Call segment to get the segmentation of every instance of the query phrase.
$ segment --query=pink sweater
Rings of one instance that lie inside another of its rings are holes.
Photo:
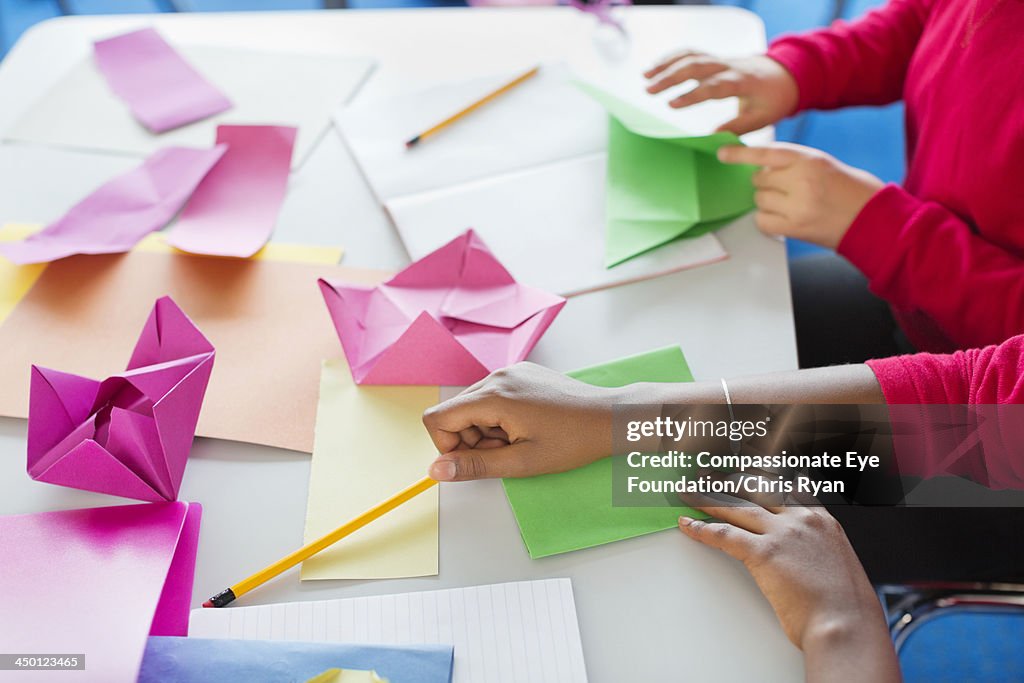
[[[894,0],[855,22],[837,22],[831,28],[777,40],[767,53],[791,71],[799,84],[799,109],[881,104],[905,99],[906,111],[908,173],[903,186],[890,185],[878,192],[857,217],[837,249],[867,276],[872,290],[890,303],[904,331],[919,350],[939,352],[997,344],[1024,331],[1024,0]],[[999,354],[984,349],[970,358]],[[943,367],[947,361],[936,360],[930,367]]]
[[[923,353],[868,361],[867,365],[871,368],[879,382],[887,404],[1024,404],[1024,335],[1018,335],[1000,345],[943,355]]]
[[[927,478],[943,475],[963,476],[995,489],[1024,489],[1024,459],[1020,450],[1024,442],[1024,407],[1005,404],[1024,404],[1024,335],[1018,335],[1000,345],[943,355],[927,353],[868,361],[880,384],[894,422],[917,425],[914,435],[901,438],[895,435],[893,443],[901,473]],[[946,416],[939,410],[906,404],[972,405],[971,412],[964,413],[951,408]],[[976,427],[965,431],[948,427],[965,420]],[[969,441],[975,445],[961,451]]]

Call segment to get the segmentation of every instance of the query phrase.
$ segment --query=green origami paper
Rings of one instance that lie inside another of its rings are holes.
[[[611,267],[681,237],[693,237],[719,228],[753,208],[752,167],[723,164],[714,156],[720,146],[740,144],[738,137],[730,133],[695,136],[591,83],[580,81],[576,84],[605,107],[610,116],[607,171],[606,267]]]
[[[520,479],[504,479],[503,484],[529,554],[534,559],[622,540],[674,527],[680,514],[703,517],[701,513],[682,507],[612,507],[612,478],[614,458],[605,458],[590,465],[567,472]],[[676,346],[661,349],[568,373],[572,377],[596,386],[617,387],[638,382],[691,382],[693,378],[681,350]]]

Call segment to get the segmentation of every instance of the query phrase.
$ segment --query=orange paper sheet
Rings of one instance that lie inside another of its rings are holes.
[[[0,345],[6,357],[0,367],[0,416],[27,417],[30,370],[32,363],[90,377],[103,377],[120,370],[135,341],[138,326],[159,296],[170,295],[212,342],[218,353],[196,435],[274,446],[304,452],[312,452],[321,360],[342,354],[316,282],[321,276],[375,285],[390,274],[337,266],[199,257],[179,254],[133,252],[121,255],[77,256],[51,263],[0,328]]]

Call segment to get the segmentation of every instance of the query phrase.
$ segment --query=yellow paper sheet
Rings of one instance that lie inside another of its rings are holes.
[[[47,264],[16,265],[0,256],[0,323],[2,323],[39,277]],[[337,264],[343,256],[343,249],[339,247],[328,247],[270,243],[251,258],[279,261],[318,264]],[[0,241],[19,241],[40,230],[43,226],[35,224],[7,224],[0,227]],[[136,246],[137,250],[151,252],[171,252],[175,250],[164,242],[163,235],[154,232],[145,238]]]
[[[422,412],[439,401],[439,387],[405,386],[355,386],[345,362],[339,359],[323,362],[304,539],[307,544],[422,478],[437,452],[421,423]],[[438,574],[438,488],[434,487],[303,563],[301,579],[373,579],[430,576]]]
[[[45,264],[17,265],[0,257],[0,324],[5,320],[17,304],[33,285],[45,268]],[[20,241],[36,230],[38,226],[11,224],[0,227],[0,241]]]
[[[333,247],[313,246],[270,242],[250,258],[287,262],[331,265],[338,264],[343,256],[344,250],[340,247]],[[174,253],[183,253],[167,244],[162,233],[152,233],[145,238],[137,245],[136,249],[153,252]],[[210,258],[227,258],[211,256]]]
[[[374,671],[346,670],[332,668],[307,680],[306,683],[388,683],[387,679],[382,679]]]
[[[356,671],[353,669],[329,669],[322,674],[318,674],[309,679],[306,683],[388,683],[388,680],[377,675],[376,671]]]

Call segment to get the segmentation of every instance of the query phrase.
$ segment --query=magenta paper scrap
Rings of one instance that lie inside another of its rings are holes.
[[[77,254],[97,254],[128,252],[146,235],[165,226],[182,207],[202,180],[225,154],[226,146],[218,146],[211,149],[169,147],[156,152],[137,167],[105,183],[74,206],[62,217],[39,232],[20,242],[0,243],[0,253],[14,263],[23,264],[47,262]]]
[[[149,635],[186,635],[202,509],[199,504],[177,501],[14,515],[0,517],[0,643],[12,652],[85,654],[84,671],[32,671],[24,680],[49,683],[73,680],[90,683],[135,682]]]
[[[201,120],[230,109],[233,104],[223,93],[205,79],[169,44],[153,28],[145,28],[94,43],[94,53],[97,65],[115,94],[127,103],[135,118],[152,133],[160,133]]]
[[[223,158],[196,189],[167,238],[171,246],[190,253],[244,258],[254,255],[267,243],[273,231],[286,194],[293,150],[297,128],[284,126],[258,126],[224,125],[217,128],[217,142],[229,148]]]

